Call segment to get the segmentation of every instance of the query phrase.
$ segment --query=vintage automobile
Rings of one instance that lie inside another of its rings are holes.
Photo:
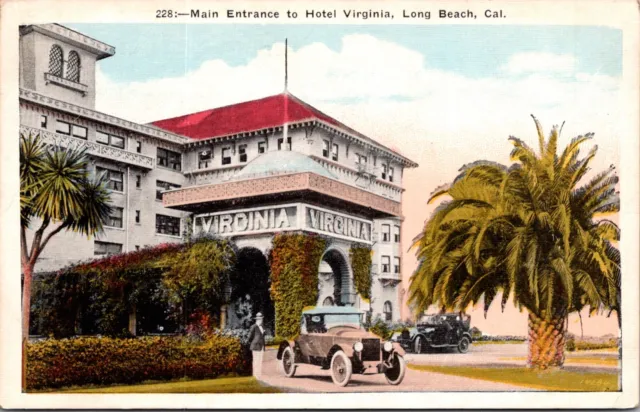
[[[470,331],[470,316],[465,316],[459,313],[446,313],[448,314],[426,315],[419,319],[415,326],[393,334],[391,340],[399,344],[404,348],[414,353],[423,353],[433,348],[456,348],[461,353],[467,352],[472,342],[472,337]]]
[[[332,380],[337,386],[347,386],[353,374],[383,373],[388,383],[395,386],[402,382],[405,372],[404,351],[398,343],[384,342],[377,336],[365,330],[362,324],[363,313],[352,307],[315,307],[305,309],[302,314],[299,336],[293,340],[281,343],[277,355],[281,371],[288,377],[293,377],[299,364],[309,364],[319,366],[323,369],[330,369]]]

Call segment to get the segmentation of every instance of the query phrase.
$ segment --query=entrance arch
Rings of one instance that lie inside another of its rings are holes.
[[[234,328],[245,328],[253,323],[255,315],[260,312],[264,315],[264,327],[272,332],[274,331],[275,310],[270,295],[270,269],[267,259],[259,249],[252,247],[243,247],[236,253],[236,264],[230,278],[230,287],[231,291],[227,327]]]
[[[348,259],[344,252],[337,248],[330,248],[324,254],[321,260],[319,268],[319,284],[318,305],[323,305],[327,306],[330,302],[334,305],[339,306],[355,306],[355,293],[353,293],[352,280],[352,274]]]

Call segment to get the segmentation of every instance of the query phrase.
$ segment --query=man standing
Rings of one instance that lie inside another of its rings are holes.
[[[253,359],[253,376],[260,379],[262,372],[262,364],[265,345],[263,323],[263,315],[259,312],[258,312],[255,319],[255,324],[250,327],[248,339],[250,343],[250,350],[252,351]]]

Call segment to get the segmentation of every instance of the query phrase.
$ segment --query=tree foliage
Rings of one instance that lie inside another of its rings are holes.
[[[583,181],[598,147],[593,148],[581,157],[580,146],[592,138],[592,134],[575,137],[559,155],[557,145],[560,129],[554,126],[548,139],[544,137],[540,123],[534,118],[538,134],[539,154],[518,138],[511,137],[513,165],[507,167],[493,162],[479,161],[463,166],[453,183],[435,190],[429,201],[434,201],[445,195],[450,197],[439,205],[414,242],[419,265],[411,279],[410,301],[419,312],[434,304],[452,310],[462,310],[483,300],[485,312],[500,293],[503,308],[511,295],[519,308],[526,308],[534,317],[534,324],[557,325],[556,319],[587,306],[593,311],[616,310],[619,316],[620,302],[620,255],[616,245],[621,232],[613,222],[601,218],[603,214],[619,211],[618,181],[613,166]]]

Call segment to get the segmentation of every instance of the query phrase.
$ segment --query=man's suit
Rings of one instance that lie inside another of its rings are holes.
[[[264,333],[258,325],[254,323],[251,327],[249,331],[249,336],[248,338],[253,357],[253,376],[257,378],[261,377],[262,371],[262,367],[263,357],[265,345]]]

